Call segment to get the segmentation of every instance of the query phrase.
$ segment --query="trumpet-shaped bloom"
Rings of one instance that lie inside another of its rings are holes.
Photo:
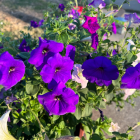
[[[80,83],[81,83],[82,87],[82,88],[86,88],[87,87],[88,79],[87,81],[85,77],[83,77],[82,71],[82,67],[81,69],[82,65],[80,64],[75,64],[73,68],[74,72],[73,70],[72,76],[72,80],[77,82]]]
[[[54,91],[46,93],[43,95],[38,95],[38,101],[43,105],[45,109],[49,114],[50,115],[63,115],[67,113],[74,113],[76,109],[76,104],[77,104],[79,100],[79,96],[76,94],[75,93],[72,89],[68,88],[66,88],[66,86],[61,82],[52,90]]]
[[[9,117],[10,110],[8,111],[4,114],[1,116],[0,121],[0,139],[3,140],[16,140],[13,136],[9,134],[7,126],[7,122]]]
[[[62,11],[64,11],[65,6],[63,5],[65,4],[59,4],[58,8]]]
[[[140,18],[136,15],[138,14],[135,13],[131,14],[125,14],[125,20],[129,21],[129,26],[128,26],[129,28],[132,23],[139,24],[140,22]]]
[[[21,80],[24,75],[25,71],[25,67],[24,63],[20,60],[17,60],[12,57],[8,52],[3,52],[5,53],[1,54],[0,59],[0,84],[4,86],[5,88],[5,90],[7,90],[14,86],[15,85]]]
[[[56,53],[58,53],[62,51],[64,47],[65,46],[61,43],[56,42],[51,40],[47,41],[49,40],[44,40],[40,38],[42,37],[39,37],[39,47],[38,47],[32,51],[30,57],[28,61],[29,63],[35,65],[35,66],[37,69],[38,70],[42,68],[47,62],[48,58],[52,56]]]
[[[83,76],[87,78],[86,79],[90,81],[91,82],[96,82],[99,86],[100,84],[99,85],[100,81],[102,83],[106,83],[106,85],[109,85],[111,82],[111,80],[116,80],[118,78],[119,74],[119,72],[116,66],[114,64],[113,66],[111,62],[108,58],[101,56],[99,56],[93,59],[89,59],[84,62],[82,66],[83,72]]]
[[[84,23],[82,26],[83,28],[88,29],[89,33],[94,34],[100,27],[97,20],[97,17],[91,17],[84,15],[86,16],[84,16],[86,21]]]
[[[127,40],[129,43],[127,47],[127,50],[130,51],[130,47],[131,45],[135,45],[133,41],[129,39],[130,40]]]
[[[77,10],[73,9],[72,8],[68,15],[68,17],[72,17],[72,19],[79,19],[77,18],[81,15],[80,14]]]
[[[72,68],[73,70],[73,66],[74,62],[68,57],[63,57],[58,53],[54,55],[55,56],[49,58],[46,65],[43,67],[40,73],[40,75],[41,75],[44,82],[46,83],[50,83],[52,80],[53,78],[57,83],[61,81],[65,83],[70,79],[72,78],[71,73]]]
[[[136,89],[125,89],[125,94],[123,98],[125,100],[131,95],[134,93],[135,93]]]
[[[118,126],[118,123],[115,123],[111,122],[111,126],[108,131],[111,132],[119,132],[117,131],[121,128]]]
[[[99,40],[98,42],[98,35],[95,31],[95,33],[93,33],[91,37],[92,39],[92,43],[91,47],[95,49],[96,51],[98,44]]]
[[[66,50],[66,55],[64,56],[69,57],[70,57],[70,59],[74,61],[75,55],[76,47],[71,45],[67,45]]]
[[[20,45],[19,50],[22,52],[29,52],[31,50],[29,46],[27,46],[27,43],[25,39],[24,38]]]
[[[89,5],[89,6],[93,6],[94,8],[98,8],[99,7],[101,9],[105,7],[106,5],[106,3],[102,0],[93,0]]]
[[[112,31],[115,35],[117,33],[117,29],[114,21],[111,25],[112,25]]]
[[[139,63],[134,67],[130,67],[126,69],[126,73],[123,75],[121,80],[122,82],[121,88],[136,89],[140,89],[140,76],[139,78],[140,72],[140,63]]]

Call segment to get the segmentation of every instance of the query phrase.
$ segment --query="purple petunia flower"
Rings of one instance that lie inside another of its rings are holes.
[[[40,75],[41,75],[44,82],[46,83],[50,83],[52,80],[53,78],[57,83],[61,81],[64,83],[65,83],[70,79],[72,78],[71,74],[71,70],[73,69],[74,60],[73,62],[69,57],[63,57],[58,53],[56,54],[52,57],[49,58],[46,65],[43,67],[41,73],[40,71]]]
[[[98,42],[98,35],[95,31],[95,33],[93,33],[91,37],[92,39],[92,43],[91,47],[95,49],[96,51],[98,44],[99,40]]]
[[[64,47],[65,46],[61,43],[56,42],[52,40],[44,40],[40,38],[42,37],[39,37],[39,47],[38,47],[32,51],[30,57],[28,61],[29,63],[35,65],[35,66],[37,69],[38,70],[42,68],[47,62],[48,58],[52,56],[56,53],[58,53],[62,51]]]
[[[68,26],[70,30],[74,30],[76,27],[76,25],[72,23],[68,24]]]
[[[44,22],[43,18],[42,20],[39,21],[39,26],[42,26]]]
[[[102,0],[93,0],[89,5],[89,6],[93,6],[94,8],[98,8],[99,7],[101,9],[105,7],[106,5],[106,3]]]
[[[27,46],[27,43],[25,39],[24,38],[20,45],[19,50],[22,52],[29,52],[31,50],[29,46]]]
[[[49,114],[50,115],[63,115],[67,113],[74,113],[76,109],[76,104],[77,104],[79,100],[79,96],[76,94],[75,93],[72,89],[68,88],[66,88],[66,87],[61,81],[53,90],[53,91],[46,93],[43,95],[38,95],[38,99],[39,103],[43,105],[45,109]]]
[[[140,3],[140,0],[138,0],[138,3]]]
[[[85,22],[82,26],[83,28],[88,29],[89,33],[94,34],[100,27],[97,21],[97,18],[95,17],[91,17],[84,15],[86,16],[84,16],[86,21]]]
[[[34,21],[31,21],[31,26],[35,28],[39,27],[38,23]]]
[[[115,35],[117,33],[117,29],[114,21],[111,25],[112,25],[112,31]]]
[[[74,61],[75,55],[76,47],[71,45],[67,45],[66,50],[66,55],[64,56],[69,57],[70,57],[70,59]]]
[[[0,59],[0,84],[4,86],[5,88],[5,90],[7,90],[14,86],[15,85],[21,80],[24,75],[25,71],[25,67],[24,63],[20,60],[17,60],[12,57],[12,55],[11,55],[7,52],[5,52],[1,54]]]
[[[108,34],[106,32],[103,36],[103,41],[107,39]]]
[[[3,47],[3,46],[4,45],[0,46],[0,49],[4,48]]]
[[[63,5],[65,4],[59,4],[58,8],[62,10],[60,11],[64,11],[65,6]]]
[[[31,21],[31,26],[35,28],[39,27],[43,25],[44,20],[43,19],[39,21],[39,25],[37,22],[33,21]]]
[[[83,72],[83,76],[87,78],[86,79],[93,83],[94,82],[100,86],[104,84],[105,85],[107,86],[111,84],[111,80],[116,80],[118,78],[119,74],[119,72],[116,66],[114,65],[112,65],[111,61],[107,58],[103,56],[99,56],[93,59],[89,59],[84,62],[82,66]]]
[[[126,72],[123,76],[121,80],[122,83],[121,88],[136,89],[140,89],[140,77],[139,79],[140,71],[140,63],[139,63],[134,67],[130,67],[126,69]]]
[[[112,54],[113,56],[117,54],[117,52],[114,48]]]
[[[139,24],[140,22],[140,18],[136,15],[138,14],[135,13],[131,14],[125,14],[125,20],[129,21],[129,24],[128,26],[129,28],[132,23]]]
[[[77,10],[73,9],[72,8],[68,15],[68,17],[72,17],[72,19],[79,19],[77,18],[81,15],[80,14]]]
[[[11,95],[13,96],[7,96],[5,100],[6,105],[9,104],[14,101],[18,99],[12,95],[14,94]]]

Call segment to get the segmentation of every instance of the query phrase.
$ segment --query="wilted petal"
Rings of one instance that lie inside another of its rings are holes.
[[[3,140],[16,140],[13,136],[9,134],[7,126],[7,122],[9,117],[10,110],[8,111],[4,114],[1,116],[0,121],[0,139]]]

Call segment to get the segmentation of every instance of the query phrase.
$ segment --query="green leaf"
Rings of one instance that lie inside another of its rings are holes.
[[[137,56],[132,54],[131,52],[127,55],[127,59],[126,57],[127,61],[127,63],[131,63],[137,59]]]
[[[140,125],[140,122],[137,122],[137,125]]]
[[[100,108],[106,108],[106,105],[104,101],[100,101],[99,109]]]
[[[102,140],[99,135],[95,134],[92,135],[92,140]]]
[[[65,46],[68,42],[68,34],[65,32],[63,32],[58,36],[57,41],[65,44]]]
[[[119,76],[117,80],[112,80],[112,85],[113,83],[114,87],[120,88],[120,81],[121,77]]]
[[[39,87],[40,86],[31,84],[31,81],[28,81],[26,84],[26,92],[31,95],[33,95],[35,94],[39,91]]]
[[[105,132],[106,133],[111,136],[112,134],[113,133],[108,131],[108,130],[110,126],[106,127],[106,125],[103,129]]]
[[[65,125],[65,122],[63,121],[61,121],[58,126],[60,129],[64,129]]]
[[[0,84],[0,91],[3,87],[2,84],[1,86]]]
[[[107,39],[102,42],[103,43],[110,43],[110,41],[111,40]]]
[[[12,114],[14,118],[18,118],[19,116],[18,112],[16,111],[15,110]]]
[[[80,93],[87,94],[88,92],[88,88],[83,88],[77,91]]]
[[[26,59],[28,59],[30,57],[30,53],[26,52],[20,52],[18,55],[23,58]]]
[[[71,135],[70,131],[66,128],[62,130],[61,131],[61,136]]]
[[[46,88],[44,88],[42,94],[44,94],[50,91]]]
[[[77,120],[79,120],[82,116],[82,111],[79,105],[77,105],[76,108],[76,110],[74,114]]]
[[[30,135],[31,134],[29,130],[29,126],[25,126],[27,127],[24,127],[24,133],[28,135]]]
[[[82,113],[82,117],[86,117],[91,115],[92,114],[92,110],[93,110],[92,106],[88,104],[86,104],[84,109]]]
[[[54,121],[58,120],[60,116],[56,115],[53,115],[53,121]]]
[[[9,48],[5,50],[7,51],[12,55],[16,56],[17,52],[12,49]]]
[[[26,68],[25,73],[29,76],[27,77],[32,77],[33,71],[34,70]]]
[[[105,95],[105,100],[106,98],[107,102],[111,101],[114,95],[113,93],[108,93],[110,94]]]
[[[81,125],[83,126],[86,137],[87,140],[91,139],[90,138],[90,130],[88,126],[86,125]]]

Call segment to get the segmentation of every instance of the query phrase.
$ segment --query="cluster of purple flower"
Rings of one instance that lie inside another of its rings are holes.
[[[50,115],[54,114],[55,115],[62,115],[69,112],[75,112],[76,107],[74,106],[78,103],[79,99],[79,96],[75,94],[73,90],[68,88],[64,85],[69,79],[72,79],[71,72],[72,68],[73,69],[75,53],[76,48],[75,47],[71,45],[67,45],[66,50],[66,55],[62,57],[62,56],[58,53],[63,51],[64,47],[65,46],[61,43],[56,42],[52,40],[43,40],[40,36],[39,41],[39,45],[36,49],[32,50],[30,57],[28,61],[31,64],[35,65],[35,66],[39,71],[41,68],[40,76],[41,74],[42,80],[46,83],[48,83],[48,87],[54,90],[51,91],[53,92],[49,92],[43,95],[39,95],[38,98],[39,102],[43,105],[46,110]]]
[[[43,25],[44,20],[43,19],[39,21],[39,25],[37,22],[33,21],[31,21],[31,26],[35,28],[39,27]]]

